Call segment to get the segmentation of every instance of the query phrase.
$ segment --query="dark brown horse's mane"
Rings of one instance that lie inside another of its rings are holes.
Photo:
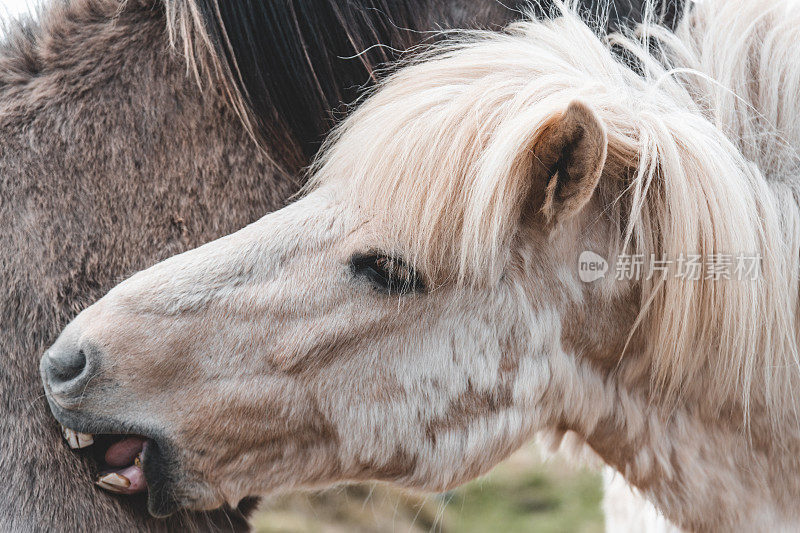
[[[361,90],[372,82],[378,67],[395,59],[401,52],[425,37],[418,35],[423,15],[430,11],[420,5],[431,0],[413,1],[404,0],[312,1],[278,0],[271,1],[247,0],[236,2],[212,0],[197,0],[214,42],[236,75],[235,80],[262,128],[275,110],[308,159],[313,156],[322,138],[331,126],[334,114],[343,104],[355,101]]]
[[[294,145],[298,162],[312,159],[323,138],[335,121],[377,78],[381,69],[414,48],[437,40],[442,34],[429,29],[454,24],[459,3],[434,0],[206,0],[164,0],[169,7],[173,3],[194,16],[197,36],[213,48],[214,64],[225,80],[229,91],[248,127],[262,141],[274,142],[280,138],[283,147]],[[581,3],[586,19],[594,23],[598,32],[606,32],[642,19],[644,2],[640,0],[589,0]],[[544,18],[552,14],[554,4],[548,0],[506,0],[497,6],[506,11],[505,21],[510,21],[528,12]],[[658,13],[669,25],[674,24],[682,1],[662,0],[663,12]],[[183,16],[178,11],[173,21]]]
[[[190,58],[202,68],[207,61],[211,63],[252,134],[269,149],[272,143],[280,142],[282,163],[291,168],[312,158],[335,120],[376,78],[378,69],[396,59],[408,49],[435,38],[432,27],[444,27],[455,22],[459,1],[445,2],[437,0],[274,0],[165,0],[175,40],[188,38]],[[500,3],[494,9],[507,12],[502,18],[504,23],[519,15],[514,9],[521,6],[523,0],[512,0],[507,8]],[[212,48],[210,61],[205,60],[197,44]],[[286,146],[295,147],[295,154],[287,154]]]

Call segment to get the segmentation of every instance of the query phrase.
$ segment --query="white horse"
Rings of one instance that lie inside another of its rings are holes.
[[[373,478],[425,490],[445,490],[484,473],[540,430],[575,433],[677,526],[693,530],[792,529],[800,526],[800,444],[797,333],[800,220],[797,148],[800,144],[800,16],[783,5],[763,0],[708,0],[696,6],[675,35],[651,25],[637,38],[600,39],[567,10],[557,21],[517,23],[501,33],[462,33],[392,75],[330,136],[304,198],[228,237],[165,261],[126,280],[76,318],[42,359],[42,375],[51,409],[76,442],[98,432],[144,436],[124,438],[106,452],[115,464],[142,461],[100,479],[111,490],[134,493],[148,484],[150,511],[161,516],[180,508],[210,508],[257,493]]]

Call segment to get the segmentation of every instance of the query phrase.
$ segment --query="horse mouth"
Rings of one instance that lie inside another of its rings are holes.
[[[172,474],[176,466],[169,453],[167,443],[156,438],[150,438],[140,434],[99,433],[95,434],[82,433],[61,424],[62,434],[70,448],[89,455],[95,459],[98,469],[93,482],[102,489],[116,494],[131,495],[147,492],[147,506],[150,514],[156,517],[166,517],[178,510],[181,506],[174,498],[174,482]]]
[[[119,494],[136,494],[147,490],[147,483],[144,471],[144,465],[153,441],[146,437],[139,435],[120,435],[102,434],[96,435],[81,433],[62,425],[62,435],[71,449],[88,449],[98,462],[100,468],[95,480],[98,486],[108,491]]]
[[[52,413],[60,426],[62,435],[67,444],[73,451],[89,457],[97,465],[93,478],[96,485],[106,491],[123,495],[136,495],[146,493],[147,510],[155,517],[167,517],[182,507],[175,498],[176,476],[180,469],[174,450],[168,439],[155,430],[123,423],[112,418],[95,415],[90,416],[62,407],[51,395],[45,386],[46,397]]]

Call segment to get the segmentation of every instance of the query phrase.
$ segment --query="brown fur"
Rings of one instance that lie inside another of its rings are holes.
[[[282,205],[299,184],[288,176],[299,168],[278,169],[251,139],[230,101],[230,86],[219,82],[211,68],[218,65],[203,46],[194,44],[191,23],[182,38],[192,45],[187,55],[199,65],[196,78],[188,75],[182,42],[170,49],[164,7],[145,0],[75,0],[43,8],[39,22],[12,23],[7,41],[0,46],[0,225],[0,293],[0,353],[4,359],[0,380],[0,470],[4,477],[0,494],[0,531],[161,531],[247,528],[245,517],[240,511],[180,515],[164,521],[148,517],[142,498],[120,498],[99,490],[91,484],[92,463],[67,450],[43,397],[37,369],[37,359],[71,317],[126,276],[169,256],[233,231]],[[191,2],[168,2],[170,14],[187,21]],[[453,22],[471,18],[470,8],[453,1]],[[505,9],[480,7],[481,18],[509,17]],[[285,154],[297,153],[296,148],[285,146]]]
[[[91,0],[45,11],[40,24],[30,23],[26,32],[16,29],[0,55],[0,126],[2,133],[0,204],[0,249],[4,250],[0,279],[4,301],[0,311],[0,345],[4,371],[0,376],[0,395],[5,399],[0,416],[0,469],[4,477],[0,506],[0,528],[6,531],[61,530],[127,531],[225,528],[246,529],[245,515],[238,511],[178,516],[163,522],[148,517],[141,498],[119,498],[96,489],[91,482],[91,465],[67,449],[41,395],[36,360],[62,327],[82,307],[105,292],[123,276],[159,260],[236,229],[281,204],[295,186],[259,154],[217,92],[202,93],[186,75],[180,56],[169,53],[161,11],[130,2],[124,9],[118,2]]]

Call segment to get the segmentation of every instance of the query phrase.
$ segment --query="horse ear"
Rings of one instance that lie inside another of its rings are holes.
[[[535,179],[534,183],[546,183],[543,199],[540,210],[548,224],[556,224],[571,217],[580,211],[590,199],[598,183],[606,161],[607,149],[607,138],[605,126],[590,107],[581,101],[573,101],[562,114],[558,115],[541,131],[533,146]]]

